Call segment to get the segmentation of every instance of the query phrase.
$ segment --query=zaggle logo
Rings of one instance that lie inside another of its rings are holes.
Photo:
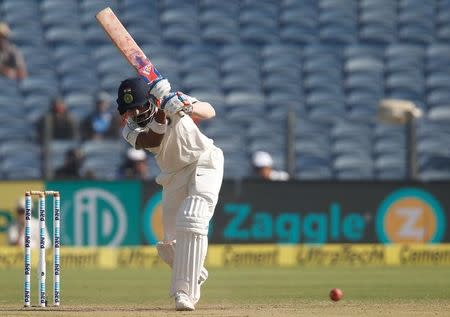
[[[445,230],[445,218],[442,207],[437,199],[429,193],[420,189],[410,188],[406,188],[391,193],[382,203],[378,210],[376,221],[376,229],[380,242],[389,243],[389,242],[398,243],[413,242],[411,243],[426,242],[440,242],[443,238]]]

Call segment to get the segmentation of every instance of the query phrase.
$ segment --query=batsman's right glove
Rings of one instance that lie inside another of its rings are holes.
[[[170,83],[169,82],[166,78],[161,77],[154,80],[149,83],[150,93],[152,95],[156,98],[158,99],[162,99],[170,93],[171,87]]]

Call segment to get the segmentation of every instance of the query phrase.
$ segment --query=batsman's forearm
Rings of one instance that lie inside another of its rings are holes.
[[[192,116],[202,120],[212,119],[216,115],[215,110],[209,103],[205,102],[199,102],[201,101],[193,103],[193,107]]]
[[[166,123],[166,117],[165,112],[159,109],[158,110],[155,116],[155,118],[156,122],[161,123]]]
[[[142,132],[137,136],[135,148],[137,149],[141,149],[157,147],[161,144],[164,134],[158,134],[152,131],[148,131],[146,132]]]

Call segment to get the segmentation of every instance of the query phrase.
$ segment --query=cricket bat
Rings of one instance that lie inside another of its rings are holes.
[[[96,15],[97,20],[116,47],[131,66],[135,68],[138,74],[145,77],[150,81],[152,81],[161,76],[150,60],[138,45],[109,6],[98,12]]]
[[[140,75],[145,77],[150,82],[161,76],[150,60],[138,45],[109,6],[96,13],[96,18],[97,20],[116,47],[131,66],[135,68],[136,72]],[[177,113],[181,118],[186,114],[182,110]]]

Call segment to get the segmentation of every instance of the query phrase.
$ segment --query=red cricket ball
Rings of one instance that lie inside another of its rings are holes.
[[[339,301],[343,296],[343,291],[341,289],[337,288],[333,288],[330,292],[330,294],[329,295],[331,300],[335,301]]]

